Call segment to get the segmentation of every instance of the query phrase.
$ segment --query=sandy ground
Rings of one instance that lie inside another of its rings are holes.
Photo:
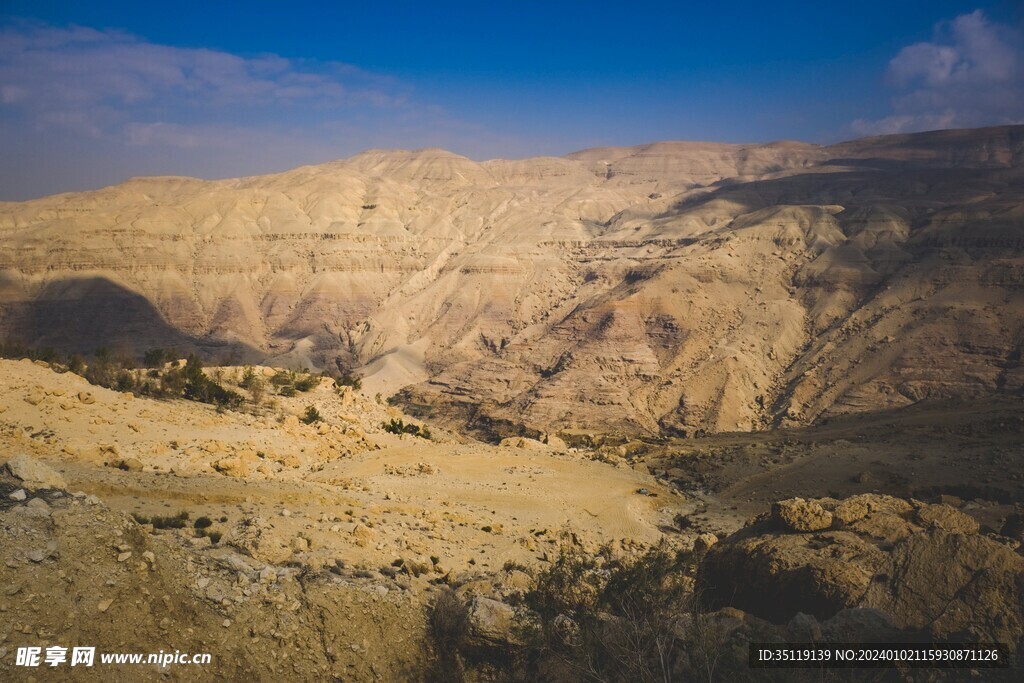
[[[214,520],[214,531],[228,532],[244,518],[266,519],[285,545],[297,535],[305,539],[290,559],[317,567],[338,560],[352,566],[375,569],[401,559],[436,564],[439,570],[499,569],[507,562],[529,564],[553,555],[563,533],[572,533],[587,546],[611,543],[624,550],[655,542],[686,502],[641,469],[592,460],[584,450],[558,449],[526,439],[520,447],[499,447],[473,442],[435,430],[434,440],[385,433],[380,425],[400,412],[346,390],[340,396],[328,379],[311,392],[291,398],[275,397],[276,406],[255,415],[217,411],[209,406],[183,401],[156,401],[93,387],[72,373],[60,375],[30,362],[1,361],[0,444],[6,454],[25,452],[45,460],[66,477],[70,489],[96,495],[114,509],[150,517],[187,511],[193,519],[205,515]],[[307,426],[296,419],[308,405],[316,405],[326,420]],[[130,472],[117,466],[135,460]]]

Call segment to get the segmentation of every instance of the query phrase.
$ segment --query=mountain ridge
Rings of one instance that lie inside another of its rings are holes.
[[[334,356],[366,371],[365,385],[445,422],[494,436],[562,429],[690,434],[812,422],[830,414],[904,405],[927,398],[1019,392],[1024,380],[1019,361],[1024,340],[1022,169],[1024,125],[870,138],[823,146],[788,141],[758,145],[667,142],[585,150],[561,157],[476,162],[441,149],[368,151],[350,158],[268,175],[210,181],[181,177],[140,178],[103,189],[0,205],[0,330],[5,338],[87,352],[104,345],[141,349],[173,343],[214,353],[234,345],[252,361],[277,360],[312,366],[333,365]]]

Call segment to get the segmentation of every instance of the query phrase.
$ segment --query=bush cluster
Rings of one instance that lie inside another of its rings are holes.
[[[593,556],[582,551],[578,545],[564,543],[556,560],[534,577],[532,586],[523,595],[515,632],[520,643],[503,662],[488,654],[486,658],[465,646],[468,624],[465,604],[450,591],[442,592],[432,605],[429,621],[438,670],[457,672],[457,680],[467,680],[466,668],[490,668],[496,680],[651,681],[694,680],[722,680],[718,664],[720,637],[704,638],[702,617],[697,611],[689,580],[695,568],[692,553],[676,552],[663,543],[636,557],[615,558],[607,546]]]
[[[282,396],[289,397],[295,396],[298,392],[307,392],[315,388],[319,383],[319,377],[310,373],[304,369],[301,373],[291,370],[281,370],[271,377],[269,381],[271,385],[277,387],[278,394]]]
[[[136,360],[124,352],[116,353],[105,347],[97,348],[88,361],[79,354],[71,354],[63,364],[60,355],[51,349],[35,350],[25,345],[16,343],[0,343],[0,358],[28,358],[47,362],[58,371],[69,371],[82,376],[92,384],[119,391],[160,398],[182,398],[216,405],[221,408],[237,409],[242,404],[242,396],[205,375],[201,359],[195,353],[189,356],[184,367],[165,368],[168,363],[173,363],[176,351],[157,348],[146,351],[143,355],[141,370]]]
[[[399,418],[393,418],[388,422],[382,423],[382,428],[387,432],[395,434],[408,434],[426,439],[432,439],[432,434],[428,427],[405,422]]]

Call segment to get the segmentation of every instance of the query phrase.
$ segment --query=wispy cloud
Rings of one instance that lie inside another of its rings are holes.
[[[398,83],[347,64],[303,62],[272,55],[245,57],[222,51],[158,45],[122,32],[81,27],[62,28],[44,25],[22,24],[0,30],[0,106],[9,113],[30,116],[35,127],[66,127],[91,136],[123,133],[134,144],[156,143],[192,146],[195,138],[183,131],[190,121],[216,116],[214,109],[303,107],[337,110],[401,107],[407,97]]]
[[[121,31],[74,26],[64,27],[21,21],[0,28],[0,150],[0,199],[24,199],[52,192],[100,187],[136,175],[192,175],[204,177],[229,177],[271,172],[348,156],[372,147],[407,148],[439,146],[479,158],[491,158],[525,146],[524,140],[461,118],[400,80],[346,63],[296,59],[270,54],[245,56],[219,50],[161,45]]]
[[[1024,122],[1024,37],[1013,28],[990,21],[980,9],[937,25],[932,41],[906,46],[888,63],[886,81],[897,93],[892,102],[892,114],[876,120],[859,119],[850,125],[857,134],[884,134],[944,128],[1005,124]]]

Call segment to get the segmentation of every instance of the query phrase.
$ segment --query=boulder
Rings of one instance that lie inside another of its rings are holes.
[[[563,451],[568,449],[568,443],[559,437],[549,433],[545,438],[545,443],[550,447],[557,450]]]
[[[818,503],[814,501],[807,501],[801,498],[795,498],[774,503],[772,511],[773,517],[791,530],[799,532],[813,531],[827,529],[832,525],[832,514],[826,510]]]
[[[810,535],[786,533],[751,533],[741,536],[743,530],[711,547],[698,568],[697,591],[711,609],[733,606],[776,623],[784,623],[800,612],[824,619],[843,609],[856,606],[885,559],[885,553],[856,535],[845,531],[832,531]]]
[[[482,649],[507,649],[518,642],[517,637],[514,632],[514,618],[515,614],[513,608],[506,604],[496,600],[484,597],[475,597],[468,603],[469,628],[467,643],[470,647]]]
[[[66,483],[62,476],[47,465],[26,454],[18,454],[11,457],[5,464],[5,469],[14,477],[21,480],[24,488],[30,491],[41,489],[66,489]]]
[[[976,534],[951,533],[938,529],[930,529],[911,536],[895,548],[861,601],[861,605],[878,609],[887,614],[898,626],[926,630],[935,638],[944,639],[967,633],[982,641],[1016,643],[1024,632],[1024,558],[996,541]]]
[[[372,529],[363,524],[356,524],[351,533],[355,544],[361,547],[365,547],[374,542],[377,536],[376,532]]]
[[[833,520],[842,528],[860,520],[867,516],[870,511],[868,504],[863,496],[855,496],[839,503],[832,511]]]
[[[996,539],[978,534],[978,522],[948,505],[928,505],[868,493],[842,501],[823,500],[775,505],[772,517],[763,516],[710,548],[698,567],[696,591],[707,608],[736,607],[778,624],[790,622],[801,633],[815,632],[807,618],[793,622],[799,613],[816,618],[826,641],[895,640],[903,628],[921,632],[928,638],[1017,643],[1024,632],[1024,558]],[[840,529],[794,533],[792,523],[781,532],[778,524],[783,518],[805,520],[808,514],[790,514],[793,509],[816,512],[814,505],[831,510]]]
[[[818,642],[822,641],[823,637],[821,626],[815,617],[801,612],[796,614],[788,623],[786,627],[786,637],[789,642]]]
[[[946,504],[936,504],[934,505],[926,505],[918,509],[915,515],[917,523],[925,527],[933,527],[954,533],[975,534],[979,532],[979,523],[967,515]]]

